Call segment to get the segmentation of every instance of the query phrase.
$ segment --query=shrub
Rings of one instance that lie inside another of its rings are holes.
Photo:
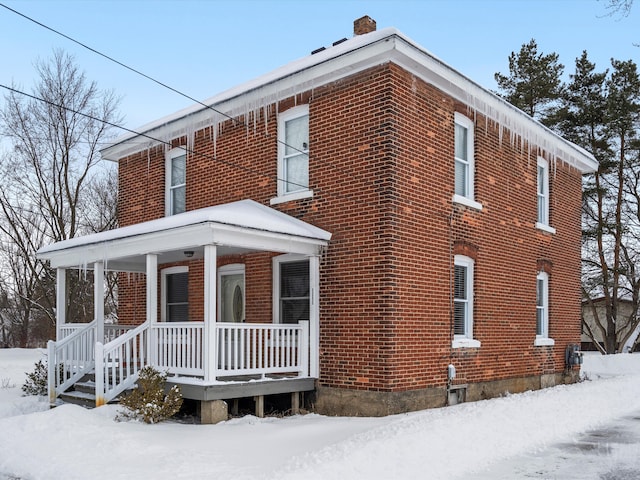
[[[183,402],[180,386],[173,386],[165,396],[166,374],[161,372],[150,366],[146,366],[140,372],[136,388],[121,399],[120,403],[126,410],[120,411],[117,420],[128,419],[142,420],[146,423],[157,423],[167,419],[178,412]]]
[[[48,395],[48,366],[40,359],[35,365],[34,371],[30,373],[27,373],[27,379],[22,387],[23,394],[26,396],[44,396]]]

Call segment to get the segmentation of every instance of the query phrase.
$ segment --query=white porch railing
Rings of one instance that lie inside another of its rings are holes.
[[[218,360],[215,376],[245,375],[256,374],[275,374],[296,373],[300,376],[307,376],[309,371],[309,323],[305,321],[298,324],[261,324],[239,323],[216,323]]]
[[[171,374],[205,377],[204,352],[204,322],[159,323],[151,326],[148,322],[134,328],[124,327],[116,338],[106,343],[95,341],[95,321],[80,328],[67,329],[67,337],[58,342],[49,342],[49,389],[51,402],[95,366],[96,406],[107,403],[136,382],[140,370],[148,364]],[[309,377],[309,322],[293,324],[215,323],[215,343],[216,359],[210,377],[217,380],[245,375],[294,374],[299,377]]]
[[[145,366],[149,364],[148,357],[148,346],[147,337],[149,333],[149,322],[145,323],[129,331],[112,341],[104,345],[100,342],[96,342],[95,355],[95,366],[96,407],[107,403],[125,390],[132,387],[138,378],[139,371]]]
[[[50,402],[55,403],[57,396],[82,378],[85,374],[90,372],[94,365],[95,351],[95,334],[96,320],[88,324],[80,324],[83,328],[77,328],[61,341],[56,342],[49,340],[48,345],[48,387]]]
[[[151,331],[155,339],[152,343],[155,347],[155,355],[152,362],[161,370],[176,374],[200,376],[204,376],[203,359],[203,338],[204,322],[173,322],[155,324]]]

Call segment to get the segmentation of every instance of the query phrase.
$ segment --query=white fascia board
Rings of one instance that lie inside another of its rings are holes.
[[[303,237],[299,237],[266,231],[258,232],[243,228],[224,225],[214,229],[213,236],[213,241],[216,245],[237,247],[247,249],[253,251],[264,251],[286,253],[293,253],[307,255],[315,255],[319,254],[322,248],[327,246],[328,242]]]
[[[123,242],[128,238],[138,238],[142,235],[174,231],[178,229],[205,224],[216,225],[221,229],[223,224],[242,228],[257,232],[268,232],[327,241],[331,238],[331,234],[320,228],[258,203],[252,200],[243,200],[186,212],[176,215],[156,219],[115,229],[74,238],[54,243],[40,249],[36,253],[39,258],[47,259],[55,252],[90,245],[110,245],[117,240]]]
[[[165,142],[211,126],[217,121],[233,118],[266,107],[276,102],[339,80],[374,66],[388,62],[394,44],[390,38],[383,38],[360,49],[346,51],[337,56],[333,55],[323,59],[323,54],[333,49],[308,57],[318,61],[311,65],[301,62],[301,70],[293,71],[291,67],[295,62],[283,68],[282,77],[276,77],[279,70],[217,96],[203,102],[224,115],[198,104],[183,110],[140,128],[141,133]],[[116,139],[114,145],[101,150],[102,159],[113,161],[154,146],[161,142],[130,134]]]
[[[542,124],[497,95],[481,86],[419,47],[403,38],[398,38],[395,50],[391,61],[469,107],[472,112],[478,112],[510,131],[511,135],[523,138],[536,146],[541,148],[584,173],[592,172],[598,169],[598,161],[587,151],[558,135]]]
[[[40,259],[49,260],[52,268],[89,268],[94,262],[103,261],[109,270],[119,270],[118,259],[137,257],[152,253],[187,250],[210,244],[236,247],[253,251],[269,251],[312,255],[319,254],[322,248],[327,246],[327,241],[227,225],[208,222],[200,224],[148,233],[91,244],[85,244],[39,254]],[[144,271],[144,263],[140,267],[136,261],[123,265],[123,271]]]
[[[356,37],[324,51],[290,63],[270,73],[202,102],[231,117],[260,110],[282,99],[317,88],[377,65],[393,62],[466,105],[473,111],[478,112],[510,131],[512,138],[524,139],[585,173],[597,170],[598,164],[594,157],[585,150],[557,135],[549,129],[493,93],[468,78],[393,28],[389,28]],[[215,124],[227,117],[197,104],[139,128],[139,131],[162,141],[167,141]],[[101,154],[104,159],[115,161],[123,157],[146,149],[159,143],[133,134],[128,134],[116,140],[115,144],[102,150]]]
[[[171,250],[194,248],[196,246],[211,243],[211,236],[210,231],[204,224],[199,224],[126,237],[94,243],[84,244],[38,254],[39,258],[50,261],[51,268],[64,267],[85,267],[97,261],[102,261],[108,264],[112,260],[161,252]]]

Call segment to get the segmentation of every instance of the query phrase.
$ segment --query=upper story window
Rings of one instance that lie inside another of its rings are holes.
[[[549,213],[550,196],[549,179],[549,166],[547,160],[539,157],[537,161],[537,218],[536,227],[555,234],[555,230],[550,226]]]
[[[454,195],[453,202],[460,203],[478,209],[482,208],[481,204],[475,201],[474,196],[474,177],[475,171],[474,148],[474,125],[472,120],[457,112],[456,111],[454,121],[454,153],[455,175]]]
[[[166,179],[166,195],[165,199],[166,211],[167,216],[184,212],[186,209],[186,152],[184,148],[181,147],[170,150],[167,154],[165,171]]]
[[[302,105],[288,110],[279,115],[278,122],[278,179],[277,194],[278,198],[272,199],[271,204],[313,196],[313,192],[309,188],[309,112],[308,105]]]
[[[453,348],[468,347],[480,347],[480,342],[473,339],[473,287],[474,263],[472,259],[468,257],[457,254],[454,258],[454,335]]]
[[[168,322],[181,322],[188,321],[189,306],[188,297],[188,267],[184,266],[177,266],[163,269],[161,273],[161,321]]]
[[[536,279],[536,336],[535,345],[539,346],[548,345],[554,345],[554,341],[549,338],[549,275],[545,272],[539,272]]]

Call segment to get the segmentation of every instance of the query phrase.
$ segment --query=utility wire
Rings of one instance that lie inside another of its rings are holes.
[[[221,111],[194,98],[185,93],[162,82],[99,51],[65,34],[14,9],[0,2],[0,6],[56,34],[108,60],[145,78],[206,108],[227,118],[235,123],[238,123],[249,129],[249,125],[246,120],[242,122],[226,113]],[[280,139],[276,139],[277,142],[298,152],[305,154],[306,152],[286,143]],[[265,132],[265,137],[271,136]]]
[[[73,113],[107,125],[148,139],[169,146],[174,146],[170,141],[163,140],[148,134],[137,131],[94,116],[71,108],[66,106],[57,104],[53,102],[22,91],[15,88],[0,84],[0,88],[3,88],[13,93],[21,95]],[[272,180],[281,181],[285,181],[276,176],[269,175],[252,168],[243,166],[233,162],[225,160],[215,156],[199,152],[182,145],[181,148],[193,155],[197,155],[252,174]],[[300,184],[287,180],[286,183],[304,188],[309,188],[309,186]]]
[[[170,86],[91,47],[4,4],[0,2],[0,6],[27,20],[36,24],[106,59],[186,98],[206,108],[227,118],[235,123],[249,129],[249,124],[245,121],[241,122],[230,115],[200,101]],[[48,101],[0,84],[4,88],[14,92],[70,111],[136,135],[167,145],[172,146],[170,142],[118,125],[114,124],[81,112],[76,111],[64,106],[54,104]],[[206,154],[185,148],[189,153],[213,160],[272,180],[274,177],[250,168]],[[311,160],[312,158],[307,151],[302,150],[276,138],[276,142],[297,152],[306,155]],[[310,185],[303,185],[287,180],[283,180],[276,176],[276,181],[282,181],[286,183],[308,189]],[[343,171],[329,162],[325,162],[325,165],[339,172]],[[339,198],[352,198],[346,195],[334,193],[333,196]],[[265,131],[264,136],[270,138],[269,134]]]
[[[0,6],[54,33],[106,59],[147,79],[184,97],[232,120],[236,120],[231,116],[203,103],[200,101],[142,72],[119,61],[83,43],[61,32],[26,15],[0,2]]]

